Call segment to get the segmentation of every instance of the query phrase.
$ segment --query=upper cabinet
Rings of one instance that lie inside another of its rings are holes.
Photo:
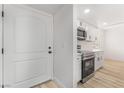
[[[81,20],[78,20],[78,26],[81,21],[83,25],[82,26],[86,27],[86,31],[87,35],[86,40],[82,40],[82,42],[90,42],[88,43],[92,42],[90,43],[94,44],[94,48],[97,48],[98,50],[98,48],[103,50],[103,42],[104,44],[103,36],[104,38],[103,30],[99,28],[94,26],[95,25],[89,24]]]
[[[97,48],[98,50],[98,48],[103,50],[104,44],[104,37],[103,39],[104,35],[104,31],[100,28],[99,19],[97,12],[98,12],[98,7],[93,5],[78,5],[77,10],[77,21],[78,19],[77,23],[78,21],[77,25],[79,26],[81,21],[83,25],[82,26],[86,28],[86,31],[87,35],[86,40],[82,40],[81,42],[90,42],[87,44],[90,45],[92,44],[88,44],[91,43],[92,43],[93,48]]]

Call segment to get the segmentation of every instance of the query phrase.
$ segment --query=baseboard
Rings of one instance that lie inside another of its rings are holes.
[[[61,86],[59,87],[66,88],[62,82],[55,77],[54,76],[53,81],[59,85]]]

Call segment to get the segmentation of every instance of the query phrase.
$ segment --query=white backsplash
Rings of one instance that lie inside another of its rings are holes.
[[[95,42],[91,42],[79,41],[78,44],[81,45],[81,49],[84,50],[90,50],[88,51],[95,49],[99,49],[99,45]]]

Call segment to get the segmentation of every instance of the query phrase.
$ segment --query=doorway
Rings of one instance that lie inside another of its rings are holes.
[[[8,5],[3,5],[4,16],[0,18],[0,38],[2,37],[3,39],[0,43],[0,47],[1,49],[3,45],[4,50],[4,54],[2,55],[1,53],[0,57],[0,61],[2,56],[4,58],[0,64],[4,70],[2,72],[0,68],[0,74],[3,78],[2,80],[0,76],[0,83],[3,82],[4,87],[30,87],[39,83],[52,79],[52,72],[53,74],[52,66],[52,62],[53,56],[52,52],[53,48],[52,26],[52,16],[50,15],[45,14],[32,8],[30,8],[24,5],[10,5],[6,4]],[[2,12],[2,5],[0,5],[0,9]],[[3,18],[3,22],[4,24],[1,23],[2,18]],[[4,34],[2,35],[2,30]],[[1,64],[2,63],[3,63],[3,67]]]

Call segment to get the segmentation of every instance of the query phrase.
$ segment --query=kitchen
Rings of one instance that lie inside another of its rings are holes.
[[[100,5],[94,4],[90,5],[77,5],[77,44],[78,54],[77,61],[78,59],[77,67],[76,71],[83,74],[77,74],[77,80],[81,86],[81,87],[92,88],[103,88],[110,87],[108,88],[117,87],[124,87],[123,83],[119,83],[119,82],[123,82],[124,78],[122,74],[123,74],[123,70],[124,71],[122,67],[124,66],[123,61],[122,54],[123,54],[120,48],[123,50],[124,48],[118,46],[120,41],[119,42],[120,38],[122,41],[123,37],[120,33],[123,33],[123,28],[124,30],[123,23],[123,11],[122,13],[124,6],[122,5],[104,5],[106,4]],[[118,73],[120,76],[120,77],[117,75]],[[84,84],[83,85],[81,84],[80,83],[80,82]],[[122,45],[123,47],[123,42]],[[82,69],[77,69],[80,68]]]
[[[84,83],[88,80],[85,77],[89,76],[90,79],[90,75],[91,73],[91,77],[93,76],[92,74],[93,72],[98,70],[99,69],[103,66],[104,58],[103,59],[104,55],[104,51],[101,47],[103,46],[99,44],[104,41],[101,41],[101,40],[103,36],[102,35],[103,32],[101,31],[100,33],[100,30],[94,27],[91,27],[90,29],[90,25],[87,25],[87,28],[86,26],[82,26],[82,24],[80,21],[80,25],[77,29],[78,33],[77,40],[78,38],[78,42],[76,43],[78,43],[77,48],[78,46],[78,52],[79,54],[77,55],[82,55],[78,57],[80,58],[77,58],[81,65],[82,64],[81,68],[83,69],[82,75],[84,73],[87,73],[85,74],[89,73],[90,74],[86,75],[84,74],[84,77],[81,78],[83,78],[82,81]],[[81,63],[82,61],[83,63],[83,64]],[[87,69],[87,71],[84,70]],[[80,75],[79,77],[81,77]],[[84,27],[86,28],[83,28]]]
[[[0,6],[1,15],[0,22],[0,36],[1,40],[0,43],[0,47],[2,52],[0,55],[0,87],[11,88],[16,88],[14,87],[22,88],[26,88],[30,87],[41,88],[47,87],[48,88],[58,88],[85,88],[118,87],[124,87],[123,80],[124,80],[123,73],[124,61],[123,57],[124,43],[119,43],[123,38],[123,37],[124,5],[84,4],[28,4],[24,5],[2,4]]]
[[[78,48],[77,52],[78,56],[77,60],[78,60],[77,66],[78,70],[77,68],[78,73],[82,73],[81,74],[77,74],[78,78],[77,76],[77,81],[79,81],[81,80],[82,83],[88,82],[87,81],[94,76],[94,72],[98,70],[103,67],[104,57],[104,37],[103,39],[104,35],[103,30],[99,28],[93,24],[88,23],[85,18],[86,14],[87,16],[89,12],[93,10],[91,10],[89,9],[84,7],[83,5],[78,5],[78,11],[77,9],[78,14],[77,17],[78,15],[77,28],[77,50]],[[82,12],[83,10],[83,14]]]

